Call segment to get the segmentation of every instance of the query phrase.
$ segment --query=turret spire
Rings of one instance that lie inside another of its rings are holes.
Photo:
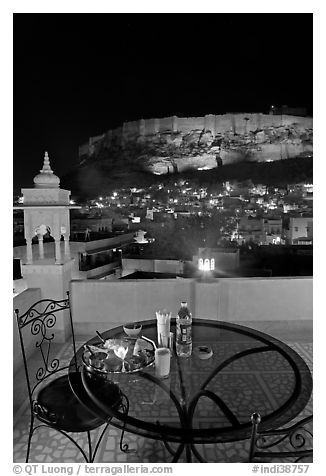
[[[39,174],[34,177],[34,183],[36,188],[59,188],[60,180],[54,173],[51,168],[50,163],[50,161],[47,150],[45,152],[43,164],[43,168],[41,169]]]
[[[39,171],[42,173],[48,173],[53,174],[53,172],[50,165],[50,161],[49,158],[48,153],[46,150],[45,152],[43,166],[42,170]]]

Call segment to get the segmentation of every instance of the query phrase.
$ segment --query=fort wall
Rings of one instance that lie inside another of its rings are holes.
[[[306,130],[313,128],[313,121],[312,117],[305,117],[290,115],[279,115],[256,113],[226,113],[228,114],[218,115],[209,114],[202,117],[181,117],[173,116],[160,118],[146,119],[141,119],[137,121],[125,122],[121,127],[110,130],[105,133],[89,138],[88,143],[84,144],[79,147],[79,157],[82,158],[93,154],[96,149],[96,145],[100,143],[108,147],[115,143],[122,145],[127,142],[135,140],[139,137],[143,137],[165,133],[176,133],[187,134],[193,131],[210,131],[214,137],[223,135],[229,133],[241,135],[245,135],[250,133],[273,128],[294,126],[298,129]]]

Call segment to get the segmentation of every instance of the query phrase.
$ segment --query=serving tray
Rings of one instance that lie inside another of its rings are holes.
[[[120,373],[132,373],[140,371],[154,363],[155,355],[155,351],[152,344],[141,338],[124,337],[119,339],[107,339],[104,343],[100,343],[96,345],[88,345],[82,356],[82,361],[87,370],[103,374]],[[127,352],[124,359],[120,358],[121,352],[121,348],[128,348]]]

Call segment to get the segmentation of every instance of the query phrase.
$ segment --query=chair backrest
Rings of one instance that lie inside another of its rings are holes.
[[[30,404],[33,409],[33,394],[43,381],[58,372],[68,368],[70,361],[65,365],[60,365],[60,359],[54,354],[52,345],[55,337],[54,329],[57,322],[57,314],[68,310],[71,329],[73,355],[71,355],[72,362],[75,366],[77,371],[76,349],[74,331],[69,298],[69,292],[67,292],[67,299],[60,300],[44,299],[35,302],[27,311],[22,314],[19,313],[19,309],[15,309],[18,330],[24,367]],[[40,361],[35,370],[31,371],[26,350],[27,334],[33,337],[35,351],[34,355],[38,354],[35,360]]]

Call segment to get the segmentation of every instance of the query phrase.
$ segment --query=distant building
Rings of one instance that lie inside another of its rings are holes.
[[[268,234],[274,234],[281,235],[282,231],[282,218],[280,217],[272,217],[268,218],[263,218],[262,221],[262,226],[263,232],[264,232]]]
[[[147,209],[146,212],[146,219],[151,220],[153,221],[154,217],[154,213],[153,209]]]
[[[312,238],[305,237],[301,237],[293,240],[293,245],[312,245],[313,243],[313,242]]]
[[[239,223],[239,231],[260,231],[262,230],[261,221],[260,219],[244,216],[240,218]]]
[[[112,218],[99,216],[100,217],[85,217],[75,218],[71,220],[71,233],[74,238],[79,234],[84,232],[88,229],[94,232],[99,232],[104,231],[109,233],[112,232],[112,224],[113,220]]]
[[[313,239],[313,217],[290,217],[287,229],[285,231],[287,239],[290,244],[311,244]]]
[[[305,107],[289,107],[288,105],[284,105],[280,106],[271,105],[269,113],[273,115],[286,115],[299,116],[306,117],[307,115],[307,108]]]
[[[190,217],[193,214],[189,209],[185,208],[175,208],[174,213],[174,217],[177,218],[180,216],[186,217]]]
[[[285,244],[285,240],[282,239],[282,237],[281,233],[266,233],[264,237],[264,241],[263,245],[274,245]]]
[[[267,192],[267,186],[262,184],[255,184],[257,185],[253,185],[249,190],[249,191],[251,194],[260,195],[265,195]]]
[[[213,272],[224,271],[232,271],[238,269],[240,265],[240,252],[238,248],[198,248],[198,256],[193,256],[193,261],[197,266],[200,271],[209,271]]]
[[[296,203],[284,203],[283,206],[283,212],[285,213],[289,213],[287,212],[298,210],[300,208],[298,204]]]
[[[252,242],[260,245],[279,244],[283,243],[282,238],[282,221],[281,217],[275,216],[276,217],[257,218],[253,218],[246,216],[240,218],[237,232],[234,238],[238,244],[243,244]]]

